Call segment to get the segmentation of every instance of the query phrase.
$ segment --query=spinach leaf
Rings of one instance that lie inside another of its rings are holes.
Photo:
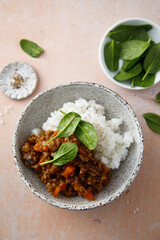
[[[135,67],[131,69],[127,72],[125,72],[122,68],[114,77],[114,79],[118,81],[124,81],[129,79],[135,76],[136,76],[141,73],[142,69],[142,67],[141,63],[138,63]]]
[[[119,25],[110,31],[107,35],[107,37],[110,37],[115,40],[119,42],[121,42],[126,41],[133,32],[134,31],[137,29],[143,28],[144,29],[148,31],[153,28],[152,27],[152,26],[148,24],[149,25],[125,25],[121,24],[123,25]]]
[[[139,57],[132,60],[124,60],[123,63],[122,68],[124,71],[128,71],[129,70],[136,65],[136,64],[139,60],[143,65],[144,59],[148,53],[151,47],[155,44],[154,41],[151,40],[150,43],[149,47],[148,47],[144,53]]]
[[[57,166],[62,166],[73,160],[76,156],[78,151],[78,146],[74,143],[66,142],[68,143],[63,143],[59,148],[54,154],[54,156],[53,160],[47,161],[40,164],[41,166],[49,163],[52,163]]]
[[[54,137],[57,138],[57,137],[64,138],[70,136],[74,131],[76,128],[81,118],[82,117],[78,114],[74,112],[70,112],[66,114],[61,120],[58,127],[58,134]]]
[[[150,45],[151,37],[148,42],[138,40],[134,40],[126,41],[121,43],[121,50],[120,57],[124,60],[132,60],[141,56],[146,50],[149,46]]]
[[[120,44],[114,41],[114,40],[110,40],[112,41],[107,42],[104,48],[104,56],[105,62],[107,66],[110,71],[114,71],[118,70],[119,66],[120,49]]]
[[[157,133],[160,133],[160,116],[154,113],[145,113],[147,114],[143,114],[143,118],[144,117],[149,128],[153,131]]]
[[[146,73],[145,74],[142,80],[144,80],[148,74],[153,74],[157,73],[160,69],[160,43],[156,43],[158,44],[153,45],[147,55],[144,61],[144,65],[143,66],[145,70]]]
[[[146,57],[151,48],[156,44],[152,39],[150,42],[150,44],[146,51],[142,54],[144,58],[145,57]]]
[[[131,84],[131,88],[134,88],[135,86],[134,82],[134,78],[133,77]]]
[[[124,71],[128,71],[129,70],[136,65],[136,64],[139,60],[141,58],[138,58],[140,57],[136,58],[132,60],[124,60],[123,63],[122,68]]]
[[[92,124],[88,122],[81,120],[78,125],[75,131],[75,134],[78,139],[90,150],[92,150],[96,148],[97,144],[97,135],[95,130]]]
[[[81,120],[80,121],[74,133],[75,133],[75,134],[80,141],[90,150],[92,150],[96,148],[97,144],[97,135],[95,130],[92,124],[88,122]],[[66,115],[66,113],[61,110],[59,110],[62,114]]]
[[[134,77],[133,77],[134,85],[142,87],[148,87],[153,85],[155,80],[155,74],[150,74],[146,77],[144,81],[142,81],[142,79],[145,73],[143,71],[142,73]]]
[[[136,29],[129,38],[129,40],[135,40],[148,41],[149,39],[148,33],[147,33],[146,29],[142,28],[138,29]]]
[[[74,112],[70,112],[66,114],[61,120],[58,127],[58,131],[57,135],[50,139],[44,144],[43,145],[43,146],[47,144],[51,141],[56,138],[64,138],[70,136],[75,130],[81,118],[82,117],[78,114]]]
[[[156,100],[157,103],[160,103],[160,91],[157,95]]]
[[[31,56],[35,58],[39,57],[39,56],[44,50],[39,46],[35,43],[31,41],[24,39],[23,38],[20,42],[20,45],[21,47],[24,51],[25,52]]]

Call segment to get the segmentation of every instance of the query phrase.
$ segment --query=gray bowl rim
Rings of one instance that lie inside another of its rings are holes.
[[[51,205],[57,207],[64,209],[73,210],[87,210],[102,206],[112,201],[122,195],[128,188],[134,180],[138,173],[141,165],[142,163],[144,150],[143,137],[142,128],[138,119],[135,113],[129,104],[118,94],[102,85],[96,84],[98,83],[88,82],[69,82],[71,83],[62,84],[44,91],[37,95],[27,104],[25,108],[20,115],[20,116],[17,122],[15,131],[13,135],[12,149],[13,159],[22,180],[31,191],[33,193],[42,200]],[[23,172],[20,171],[20,169],[18,161],[16,155],[16,137],[19,126],[28,108],[39,98],[44,95],[50,92],[59,88],[72,86],[74,85],[96,87],[97,87],[105,91],[118,99],[122,104],[127,106],[127,108],[130,112],[134,119],[138,130],[140,143],[140,150],[138,160],[133,173],[130,176],[124,185],[122,185],[120,189],[111,196],[108,200],[104,199],[103,201],[96,203],[95,204],[93,200],[92,206],[91,204],[87,205],[87,204],[79,206],[80,205],[75,205],[73,206],[68,204],[60,203],[53,202],[49,199],[43,196],[37,191],[34,190],[30,185],[25,177]]]
[[[142,91],[152,87],[159,83],[159,81],[154,83],[152,86],[146,87],[141,87],[137,86],[133,88],[124,85],[124,84],[113,79],[105,69],[103,65],[102,56],[101,57],[102,47],[103,43],[106,37],[108,32],[110,31],[115,27],[121,24],[123,24],[127,21],[133,20],[146,21],[146,24],[150,24],[157,27],[160,31],[160,26],[156,23],[149,19],[145,18],[136,17],[133,17],[129,18],[125,18],[120,20],[115,23],[105,31],[105,32],[101,38],[98,50],[99,65],[100,63],[101,68],[104,73],[112,82],[121,87],[132,91]]]

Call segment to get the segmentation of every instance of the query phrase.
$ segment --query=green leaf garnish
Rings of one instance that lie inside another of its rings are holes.
[[[97,135],[95,130],[92,124],[88,122],[81,120],[78,125],[75,131],[75,134],[78,139],[90,150],[92,150],[96,148],[97,144]]]
[[[63,143],[59,148],[54,154],[53,160],[47,161],[40,164],[42,166],[46,164],[52,163],[57,166],[62,166],[73,160],[76,156],[78,151],[78,146],[74,143],[66,142],[68,143]]]
[[[80,141],[81,142],[90,150],[92,150],[96,148],[97,144],[97,135],[95,130],[92,124],[88,122],[81,120],[80,121],[75,130],[75,132],[74,132],[76,136]],[[62,114],[66,115],[66,113],[61,110],[59,110]]]
[[[56,138],[65,138],[71,135],[75,130],[81,118],[82,117],[78,114],[74,112],[70,112],[66,114],[61,120],[58,127],[58,132],[56,136],[50,139],[44,144],[43,145],[43,146],[47,144],[51,141]]]

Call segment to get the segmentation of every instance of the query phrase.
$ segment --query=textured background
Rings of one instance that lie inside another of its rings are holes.
[[[108,80],[100,68],[98,60],[98,48],[101,37],[110,26],[123,18],[134,17],[143,17],[154,21],[160,25],[160,0],[93,0],[78,1],[72,0],[18,0],[0,0],[0,68],[12,61],[24,61],[32,65],[38,73],[39,83],[35,93],[27,99],[19,101],[11,100],[0,92],[0,116],[0,122],[4,120],[4,124],[0,124],[0,240],[19,240],[23,239],[32,240],[66,240],[73,239],[98,240],[160,240],[160,190],[159,186],[160,178],[160,150],[159,145],[160,135],[152,132],[148,129],[142,116],[146,112],[154,112],[160,114],[160,105],[155,103],[156,94],[160,91],[160,84],[142,91],[132,91],[123,89]],[[142,125],[144,136],[145,150],[143,163],[139,173],[128,192],[113,202],[100,208],[81,212],[63,210],[50,206],[33,195],[21,180],[14,165],[11,150],[12,138],[18,117],[28,102],[37,94],[53,86],[73,81],[86,81],[99,83],[119,93],[134,109]],[[19,42],[23,37],[36,42],[45,49],[45,53],[38,59],[31,58],[20,49]],[[10,105],[14,109],[7,110]]]

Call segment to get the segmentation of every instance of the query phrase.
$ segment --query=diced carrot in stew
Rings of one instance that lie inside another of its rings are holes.
[[[87,190],[87,193],[83,194],[84,197],[89,200],[94,201],[94,197],[91,191]]]
[[[58,130],[56,130],[51,137],[52,138],[56,136],[58,132]]]
[[[65,191],[66,189],[67,184],[63,183],[60,187],[61,191]]]
[[[94,201],[94,197],[91,191],[87,190],[85,191],[87,192],[82,194],[85,198],[89,200]],[[74,185],[74,190],[78,192],[80,191],[80,186],[78,185]]]
[[[56,197],[61,190],[61,187],[59,186],[57,186],[54,191],[53,194],[54,197]]]
[[[45,161],[45,156],[42,156],[40,159],[40,160],[35,167],[37,169],[42,166],[40,164]]]
[[[74,189],[74,190],[78,192],[79,190],[79,186],[77,185],[73,185]]]
[[[43,144],[46,142],[42,141],[37,143],[36,143],[33,148],[35,151],[40,152],[44,152],[49,150],[49,146],[47,145],[43,146]]]
[[[65,170],[62,175],[66,178],[74,171],[75,171],[75,168],[72,166],[68,166]]]
[[[110,171],[110,168],[106,167],[103,163],[104,171],[106,173]]]

